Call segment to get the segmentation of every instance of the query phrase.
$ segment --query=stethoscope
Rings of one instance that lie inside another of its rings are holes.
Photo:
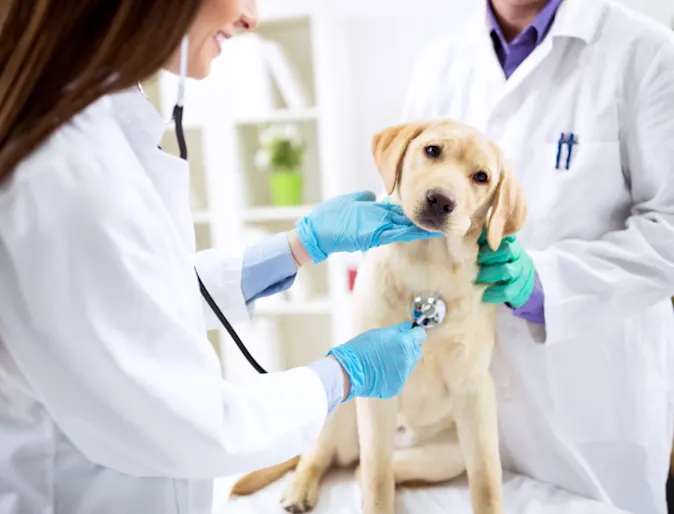
[[[446,313],[446,304],[438,295],[426,293],[414,298],[411,304],[411,314],[414,326],[420,326],[429,329],[439,326],[444,320]],[[177,101],[173,109],[172,118],[174,123],[177,142],[181,159],[187,160],[188,153],[183,128],[184,95],[189,44],[188,38],[184,37],[181,43],[180,66],[180,77]],[[268,373],[255,359],[250,353],[236,331],[229,322],[208,291],[201,279],[195,267],[195,271],[202,296],[251,366],[260,374]]]

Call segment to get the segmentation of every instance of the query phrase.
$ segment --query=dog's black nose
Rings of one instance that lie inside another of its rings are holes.
[[[437,221],[444,221],[444,218],[452,212],[456,207],[456,200],[454,196],[437,191],[429,191],[426,195],[428,213]]]

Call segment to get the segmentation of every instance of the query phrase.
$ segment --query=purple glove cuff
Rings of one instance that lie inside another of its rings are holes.
[[[544,309],[544,295],[541,282],[536,272],[533,292],[526,304],[519,308],[512,309],[514,315],[524,319],[530,323],[539,324],[545,324]]]

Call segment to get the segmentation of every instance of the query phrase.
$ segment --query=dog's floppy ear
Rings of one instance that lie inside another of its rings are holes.
[[[372,140],[372,151],[376,165],[384,183],[388,196],[393,193],[400,180],[402,172],[402,164],[405,153],[411,141],[418,136],[425,130],[427,123],[416,122],[418,123],[411,123],[401,124],[387,128],[375,134]]]
[[[502,161],[499,182],[496,189],[490,217],[487,226],[487,242],[494,251],[498,249],[503,238],[516,233],[524,226],[527,214],[527,209],[523,192],[516,177],[514,170],[509,164]]]

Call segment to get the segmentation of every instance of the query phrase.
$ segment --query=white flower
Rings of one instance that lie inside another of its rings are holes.
[[[259,141],[261,146],[268,149],[283,142],[289,142],[293,148],[301,149],[303,145],[303,141],[300,133],[296,125],[292,124],[285,124],[281,125],[277,124],[272,124],[259,131]]]
[[[298,149],[302,149],[303,145],[303,139],[301,133],[296,125],[288,125],[285,129],[284,134],[285,138],[290,143],[293,148]]]
[[[261,149],[256,152],[255,157],[255,165],[258,169],[265,170],[269,167],[270,161],[270,155],[268,151],[263,149]]]
[[[281,135],[279,130],[276,125],[271,125],[260,131],[259,138],[260,144],[264,147],[268,147],[275,143],[275,142]]]
[[[288,124],[283,127],[283,137],[287,140],[292,142],[297,140],[299,136],[298,130],[296,126],[292,124]]]

